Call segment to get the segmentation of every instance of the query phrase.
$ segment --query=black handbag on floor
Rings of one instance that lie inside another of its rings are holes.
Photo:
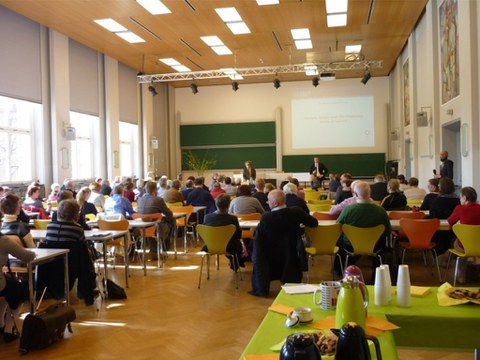
[[[71,307],[57,304],[48,307],[45,311],[35,314],[31,314],[27,315],[23,323],[22,332],[20,340],[20,344],[19,351],[24,354],[33,349],[42,349],[47,347],[54,342],[63,338],[65,330],[68,324],[68,332],[72,332],[70,323],[76,319],[76,313]]]
[[[108,278],[106,281],[107,283],[107,288],[108,298],[111,299],[127,299],[127,296],[125,290],[120,286]]]

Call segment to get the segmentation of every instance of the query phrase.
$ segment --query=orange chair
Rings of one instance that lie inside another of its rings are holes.
[[[100,219],[97,222],[98,228],[101,230],[129,230],[130,225],[127,219],[123,219],[116,221],[111,221]],[[115,258],[116,248],[124,249],[124,243],[126,240],[128,250],[127,254],[123,254],[124,257],[128,256],[128,252],[130,252],[130,248],[133,244],[129,232],[127,232],[126,237],[118,238],[107,243],[107,247],[109,247],[112,249],[113,263],[115,266]],[[107,251],[107,249],[103,249],[103,251]]]
[[[260,220],[262,214],[258,213],[251,213],[249,214],[232,214],[234,215],[241,221],[256,220]],[[252,228],[248,229],[242,229],[242,240],[249,239],[249,240],[253,239],[255,230],[255,228]]]
[[[187,205],[185,206],[170,206],[170,210],[174,213],[186,213],[185,217],[181,217],[176,219],[176,225],[177,231],[175,231],[174,237],[175,237],[174,241],[176,244],[176,239],[178,232],[178,228],[184,228],[184,253],[186,254],[188,249],[187,248],[187,227],[191,226],[192,230],[195,226],[195,223],[188,221],[190,217],[194,210],[194,207],[191,205]],[[191,233],[194,234],[194,232]],[[176,250],[176,245],[175,248]]]
[[[437,254],[435,248],[436,244],[431,241],[440,224],[440,219],[400,219],[400,227],[404,232],[408,238],[408,242],[399,242],[400,246],[403,248],[402,257],[402,265],[404,262],[404,258],[406,250],[418,251],[422,251],[425,263],[426,265],[426,251],[430,251],[436,264],[440,283],[442,281],[439,267]]]
[[[157,237],[157,225],[145,228],[145,233],[142,232],[146,238],[154,238],[157,243],[157,247],[158,267],[161,267],[160,259],[162,254],[165,247],[163,242],[164,240]],[[153,221],[160,222],[164,215],[160,213],[146,214],[135,213],[131,216],[134,220],[141,219],[148,222]],[[145,245],[144,243],[146,239],[142,238],[142,249],[145,249]]]
[[[389,214],[389,219],[394,220],[399,220],[404,218],[411,219],[424,219],[425,217],[425,213],[420,211],[419,212],[403,211],[390,211]],[[404,232],[401,229],[397,231],[392,231],[392,234],[390,247],[394,248],[395,246],[395,240],[398,238],[405,238],[406,236]]]
[[[338,218],[338,214],[334,215],[330,215],[329,213],[319,212],[314,212],[313,215],[317,220],[335,220]]]

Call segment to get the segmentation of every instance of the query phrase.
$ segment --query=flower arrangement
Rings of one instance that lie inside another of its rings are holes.
[[[185,164],[192,170],[196,171],[200,177],[203,175],[205,171],[212,169],[216,163],[216,159],[210,158],[205,154],[202,158],[195,153],[189,150],[185,154]]]

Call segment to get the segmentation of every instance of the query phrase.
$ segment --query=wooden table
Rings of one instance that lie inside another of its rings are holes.
[[[156,227],[161,222],[155,221],[145,221],[140,218],[135,220],[129,220],[130,228],[136,228],[141,231],[142,243],[142,255],[144,275],[145,276],[147,275],[146,262],[146,238],[147,240],[146,232],[147,228],[152,227]],[[157,231],[157,241],[161,241],[159,235],[159,231]],[[162,255],[161,254],[157,254],[159,260]],[[162,251],[163,253],[163,246]]]

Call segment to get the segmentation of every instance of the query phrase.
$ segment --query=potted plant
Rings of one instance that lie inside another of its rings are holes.
[[[216,163],[216,159],[207,157],[207,152],[202,158],[198,155],[190,150],[185,153],[185,163],[188,167],[188,168],[197,172],[198,176],[203,176],[204,173],[214,167]]]

